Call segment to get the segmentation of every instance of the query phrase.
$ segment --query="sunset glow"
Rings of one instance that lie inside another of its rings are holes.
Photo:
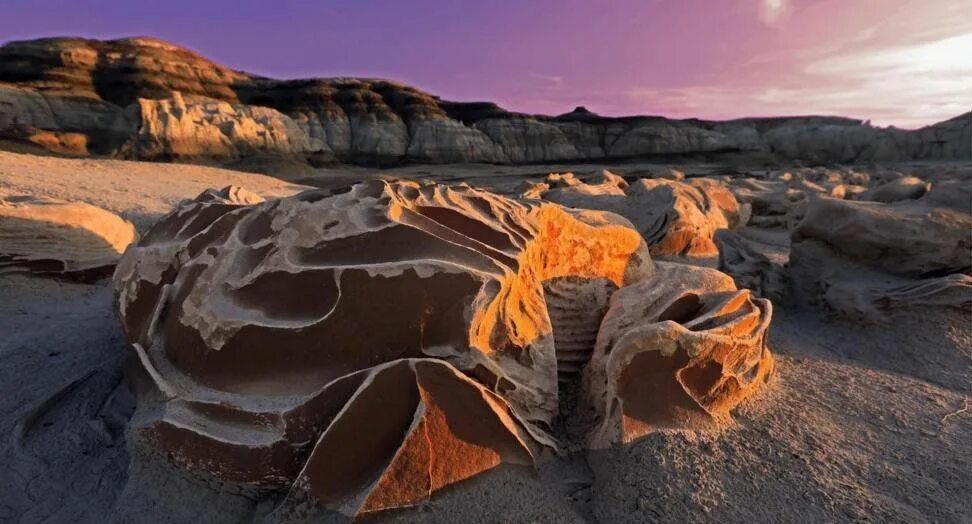
[[[558,115],[581,105],[604,115],[659,114],[672,117],[728,118],[796,114],[836,114],[872,120],[875,124],[914,128],[952,117],[972,109],[972,7],[967,0],[811,0],[665,1],[621,0],[607,4],[579,0],[522,2],[450,2],[438,0],[415,4],[370,0],[351,2],[251,2],[171,0],[151,9],[140,3],[112,0],[101,1],[100,16],[92,17],[79,3],[62,0],[12,0],[4,3],[0,32],[2,41],[67,34],[101,38],[148,34],[188,46],[231,67],[276,77],[339,76],[385,77],[401,80],[448,99],[494,101],[511,110]]]

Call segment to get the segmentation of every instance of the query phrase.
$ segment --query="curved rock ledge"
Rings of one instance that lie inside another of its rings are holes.
[[[0,273],[19,271],[61,275],[82,278],[109,273],[128,245],[136,240],[138,236],[132,224],[111,212],[82,202],[70,202],[57,199],[24,195],[5,195],[0,192]]]

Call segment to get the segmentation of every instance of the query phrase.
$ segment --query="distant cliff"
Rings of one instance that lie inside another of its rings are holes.
[[[31,143],[55,152],[165,161],[229,161],[259,157],[282,157],[316,165],[332,162],[384,165],[406,162],[450,163],[461,162],[514,163],[620,160],[670,156],[708,158],[722,153],[753,154],[754,158],[819,162],[854,162],[926,159],[972,159],[971,113],[915,131],[872,127],[858,120],[832,117],[789,117],[725,121],[679,120],[645,116],[611,118],[598,116],[582,108],[556,117],[511,113],[492,103],[449,102],[409,86],[391,81],[347,78],[275,80],[225,68],[187,49],[155,39],[137,38],[103,41],[69,38],[54,38],[8,43],[0,48],[0,138]]]

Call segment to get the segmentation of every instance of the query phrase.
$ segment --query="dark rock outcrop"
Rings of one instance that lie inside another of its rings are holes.
[[[917,159],[968,159],[972,157],[969,114],[915,131],[876,128],[857,120],[827,117],[749,119],[721,122],[645,117],[606,118],[581,107],[557,117],[511,113],[490,102],[449,102],[406,85],[385,80],[340,78],[291,80],[274,80],[226,68],[184,48],[148,37],[103,41],[74,38],[52,38],[8,43],[0,48],[0,137],[29,141],[53,151],[80,155],[101,154],[148,160],[228,161],[259,156],[285,156],[314,164],[333,161],[385,165],[402,162],[452,163],[457,162],[517,163],[610,160],[664,156],[700,157],[732,152],[752,154],[764,161],[797,159],[818,162],[895,161]]]

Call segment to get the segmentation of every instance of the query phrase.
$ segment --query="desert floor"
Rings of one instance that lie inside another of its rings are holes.
[[[972,522],[972,415],[968,404],[972,385],[972,324],[967,313],[935,309],[900,309],[884,324],[864,325],[831,318],[826,313],[778,303],[771,331],[771,346],[777,357],[777,372],[768,389],[736,410],[734,425],[713,433],[659,432],[629,446],[549,461],[536,470],[504,466],[435,495],[427,504],[383,516],[389,521],[476,522],[559,522],[728,521],[773,522],[865,520],[911,522]],[[198,480],[174,474],[148,458],[130,456],[125,444],[125,427],[134,405],[122,376],[127,352],[113,307],[110,281],[81,283],[22,275],[2,275],[0,287],[0,522],[103,521],[106,515],[119,522],[276,522],[296,517],[277,510],[275,498],[216,492]],[[304,186],[264,176],[205,167],[102,160],[76,160],[0,152],[0,192],[36,194],[89,202],[120,214],[143,231],[175,203],[206,188],[238,184],[266,197],[295,193]],[[571,166],[536,166],[517,168],[415,166],[380,173],[358,168],[324,170],[300,182],[315,185],[341,183],[369,176],[400,176],[515,185],[525,176]],[[326,521],[342,521],[337,515],[312,515]]]

